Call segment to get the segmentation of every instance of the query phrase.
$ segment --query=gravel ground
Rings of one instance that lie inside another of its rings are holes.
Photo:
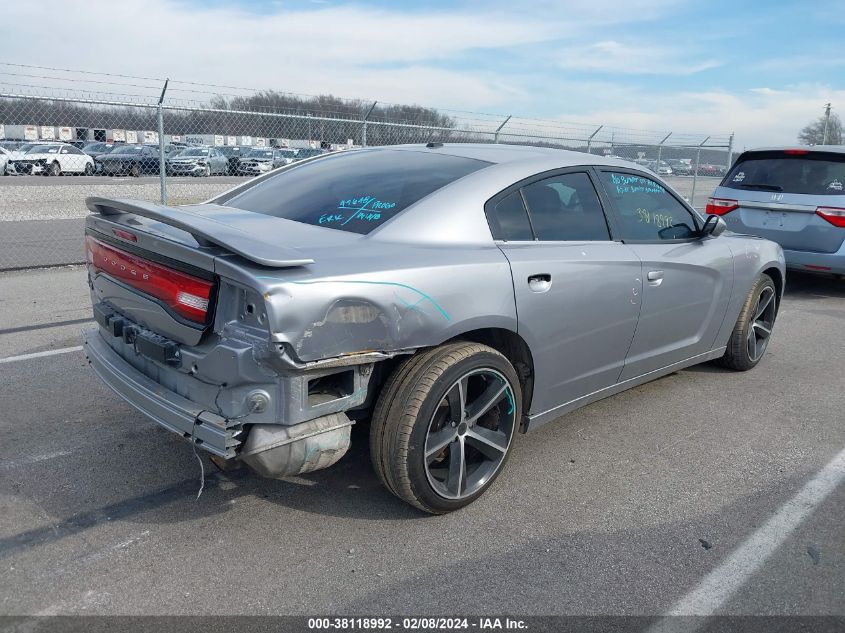
[[[160,183],[156,177],[148,177],[137,179],[130,178],[72,177],[25,177],[7,177],[0,179],[0,221],[47,220],[81,218],[88,214],[84,201],[86,197],[95,196],[110,198],[130,198],[157,202],[160,198]],[[168,197],[170,204],[177,205],[201,202],[232,187],[247,179],[238,177],[217,177],[208,179],[188,178],[173,178],[168,180]]]

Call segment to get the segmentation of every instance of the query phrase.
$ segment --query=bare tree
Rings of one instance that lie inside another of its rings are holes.
[[[803,144],[812,145],[820,145],[824,143],[824,134],[826,119],[825,115],[821,117],[805,126],[798,134],[798,141]],[[843,144],[843,133],[842,122],[837,114],[830,114],[827,133],[827,144],[832,145],[839,145]]]

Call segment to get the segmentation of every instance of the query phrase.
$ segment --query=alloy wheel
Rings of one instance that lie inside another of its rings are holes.
[[[775,291],[771,286],[765,286],[759,295],[748,331],[747,344],[748,354],[751,361],[756,362],[761,358],[767,347],[772,331],[776,314]]]
[[[472,495],[483,487],[502,465],[509,449],[516,426],[516,409],[512,388],[504,376],[494,369],[482,368],[468,372],[450,386],[437,406],[428,426],[424,450],[425,470],[429,483],[437,494],[447,499],[462,499]]]

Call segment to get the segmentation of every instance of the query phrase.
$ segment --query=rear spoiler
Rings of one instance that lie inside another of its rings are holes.
[[[183,230],[191,234],[201,246],[217,245],[258,264],[276,268],[285,268],[313,264],[314,260],[305,256],[296,249],[278,244],[281,238],[278,234],[279,220],[270,216],[213,204],[207,204],[187,210],[136,200],[88,197],[85,204],[92,212],[107,216],[111,215],[130,214],[146,217]]]

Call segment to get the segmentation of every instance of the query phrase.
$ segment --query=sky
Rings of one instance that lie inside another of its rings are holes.
[[[3,13],[4,33],[0,61],[285,91],[306,94],[323,94],[488,113],[679,133],[736,134],[735,148],[795,143],[799,129],[822,114],[825,102],[845,117],[845,0],[749,0],[745,2],[717,0],[485,0],[444,1],[224,0],[41,0],[5,4]],[[48,82],[52,80],[21,77],[25,69],[0,66],[0,89],[18,82]]]

